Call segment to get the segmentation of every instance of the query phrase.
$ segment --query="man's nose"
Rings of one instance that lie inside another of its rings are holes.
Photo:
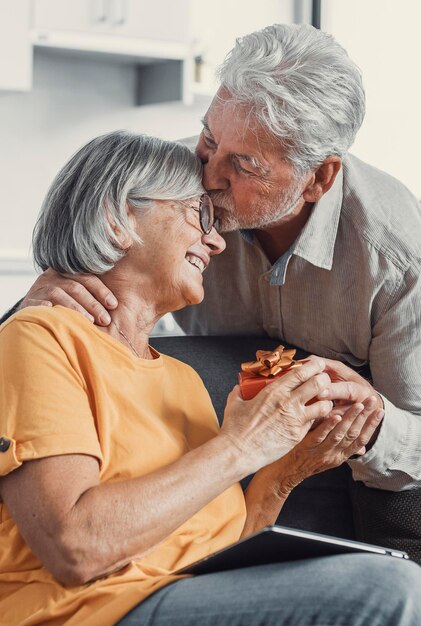
[[[230,187],[230,183],[222,159],[215,154],[210,154],[207,159],[203,164],[203,177],[202,184],[207,191],[216,190],[226,190]]]
[[[209,234],[203,234],[201,240],[202,244],[206,246],[209,250],[210,256],[218,255],[224,251],[226,247],[226,243],[222,236],[217,232],[215,228],[213,228]]]

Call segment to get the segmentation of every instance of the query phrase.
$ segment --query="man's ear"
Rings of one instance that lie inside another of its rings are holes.
[[[323,162],[313,173],[303,193],[303,197],[306,202],[313,203],[318,202],[322,197],[332,186],[341,167],[342,162],[340,156],[328,156]]]

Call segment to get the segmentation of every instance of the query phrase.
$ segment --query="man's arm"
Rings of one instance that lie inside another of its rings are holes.
[[[86,276],[82,275],[66,276],[60,274],[49,268],[38,277],[25,297],[1,318],[1,324],[18,310],[31,306],[44,306],[61,305],[81,313],[91,321],[106,327],[111,321],[108,311],[117,308],[118,302],[114,295],[104,284],[100,279],[92,275]]]
[[[421,488],[421,273],[421,267],[413,265],[403,276],[387,309],[373,327],[369,356],[369,361],[373,384],[371,393],[375,389],[384,404],[385,416],[374,443],[363,457],[349,462],[355,480],[361,480],[369,487],[393,491],[417,488]],[[338,364],[337,369],[347,369],[350,373],[347,380],[332,384],[331,392],[324,397],[332,400],[339,399],[352,402],[359,401],[367,383],[351,370],[342,364]],[[328,371],[332,375],[332,362],[327,361]]]

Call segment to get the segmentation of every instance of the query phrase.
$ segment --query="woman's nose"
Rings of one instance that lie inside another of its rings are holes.
[[[206,246],[209,250],[210,256],[218,255],[224,251],[226,247],[226,243],[222,236],[217,232],[215,228],[213,228],[209,234],[203,234],[201,240],[202,244]]]

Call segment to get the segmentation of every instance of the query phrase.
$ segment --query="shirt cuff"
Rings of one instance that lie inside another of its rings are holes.
[[[396,407],[388,399],[381,395],[384,406],[385,414],[376,440],[370,450],[360,457],[348,461],[355,481],[363,481],[367,487],[396,491],[420,486],[418,482],[421,477],[415,466],[415,455],[409,453],[416,441],[416,433],[412,433],[417,416]]]

